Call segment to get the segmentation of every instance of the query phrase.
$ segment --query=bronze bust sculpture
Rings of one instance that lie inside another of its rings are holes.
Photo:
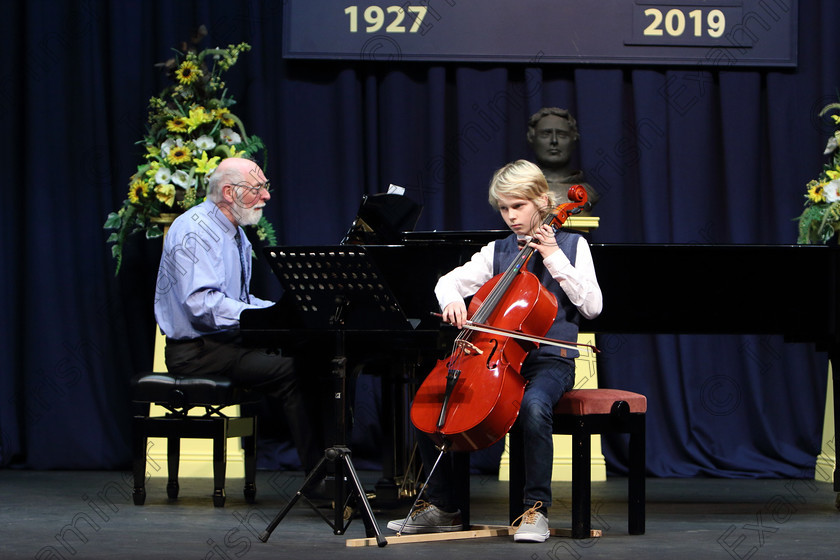
[[[567,195],[569,187],[580,183],[588,192],[588,203],[582,214],[587,215],[599,200],[599,196],[596,190],[584,180],[583,171],[571,169],[571,159],[579,136],[576,121],[566,109],[553,108],[542,108],[528,119],[527,140],[535,154],[537,162],[543,172],[550,188],[555,195],[557,204],[569,201]]]

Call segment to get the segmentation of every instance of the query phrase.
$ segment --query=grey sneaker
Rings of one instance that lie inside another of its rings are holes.
[[[550,535],[548,520],[546,516],[537,510],[543,503],[537,502],[534,506],[525,511],[513,524],[515,526],[517,522],[522,521],[514,535],[514,542],[544,542]]]
[[[429,503],[421,501],[411,514],[401,533],[409,534],[451,532],[464,530],[460,512],[448,513]],[[405,518],[390,521],[387,525],[388,529],[399,532],[405,521]]]

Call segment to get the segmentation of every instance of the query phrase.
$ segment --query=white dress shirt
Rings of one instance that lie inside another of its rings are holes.
[[[578,240],[576,262],[573,266],[564,252],[560,249],[544,260],[545,267],[585,318],[591,319],[599,315],[603,307],[602,293],[596,277],[591,252],[587,241],[582,237]],[[495,241],[492,241],[472,256],[470,261],[456,268],[440,278],[435,288],[435,292],[441,310],[451,303],[475,294],[485,283],[493,277],[493,261]]]

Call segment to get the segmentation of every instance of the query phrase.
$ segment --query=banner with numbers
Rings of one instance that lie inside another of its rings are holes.
[[[797,0],[370,0],[286,0],[283,27],[283,55],[288,58],[347,59],[373,61],[450,61],[599,64],[657,64],[729,67],[740,66],[795,66],[797,61]]]

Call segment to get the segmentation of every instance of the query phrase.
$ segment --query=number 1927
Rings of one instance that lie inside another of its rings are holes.
[[[363,30],[368,33],[374,33],[379,31],[385,26],[385,33],[417,33],[420,29],[427,10],[427,6],[393,6],[383,7],[372,5],[363,9],[362,16],[366,25]],[[354,33],[359,32],[359,6],[352,5],[347,7],[343,12],[349,16],[349,32]],[[413,21],[405,22],[406,13],[413,14]],[[411,28],[405,27],[408,22]]]

